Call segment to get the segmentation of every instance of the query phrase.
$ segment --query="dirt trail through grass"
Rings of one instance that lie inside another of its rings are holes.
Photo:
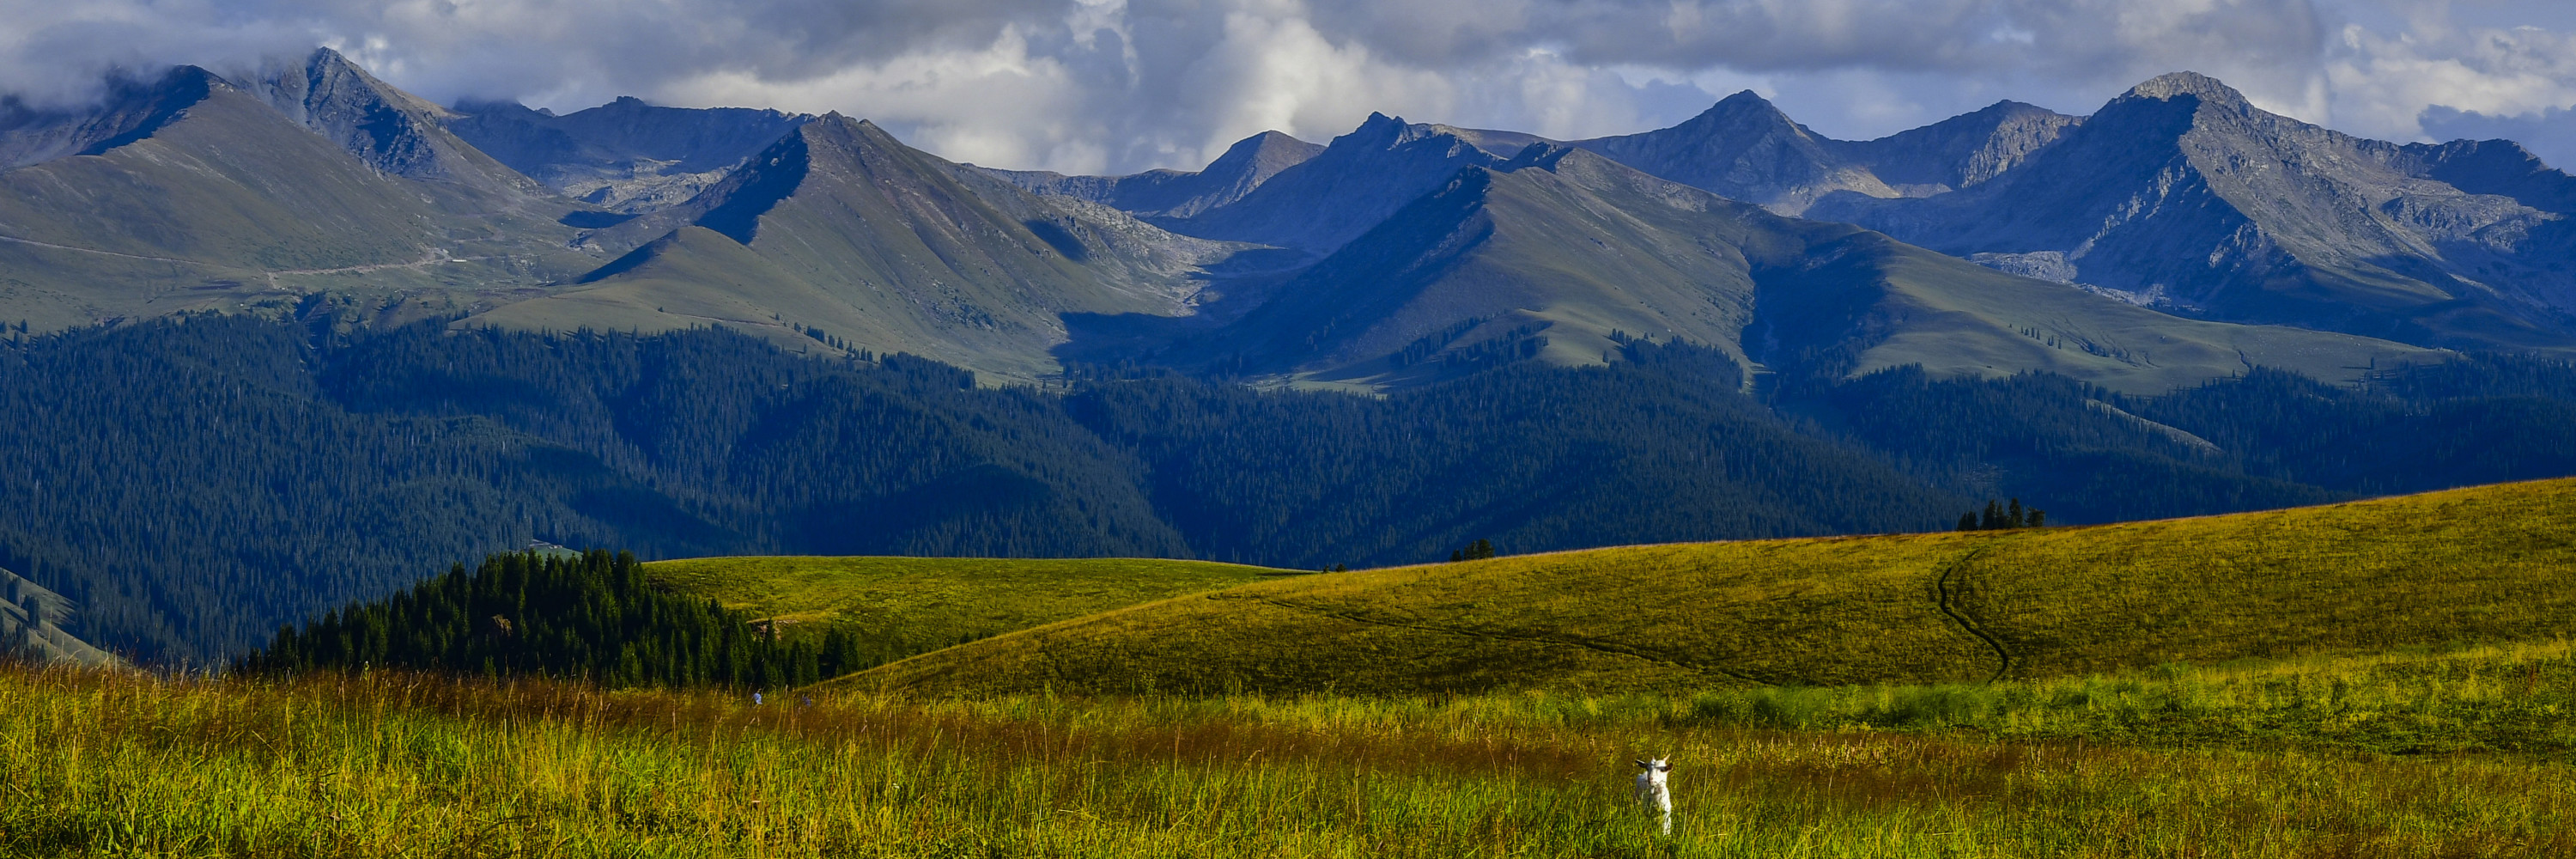
[[[1982,629],[1972,620],[1954,608],[1950,585],[1953,575],[1988,551],[1991,546],[1980,546],[1940,565],[1934,580],[1938,610],[1962,629],[1986,644],[1997,656],[1998,668],[1986,682],[1990,684],[2003,679],[2014,665],[2013,655],[2000,641]]]

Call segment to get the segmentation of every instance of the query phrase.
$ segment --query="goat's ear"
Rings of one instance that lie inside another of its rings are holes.
[[[1647,760],[1639,759],[1634,762],[1639,766],[1651,769],[1653,766],[1646,761]]]
[[[1669,764],[1665,764],[1660,767],[1660,769],[1665,772],[1670,772],[1673,768],[1673,766]]]

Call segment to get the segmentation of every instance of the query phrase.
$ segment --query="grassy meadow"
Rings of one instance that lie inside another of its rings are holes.
[[[2550,641],[2576,634],[2576,479],[2498,485],[2316,507],[2104,526],[1623,547],[1274,579],[1039,626],[875,668],[839,683],[928,694],[1107,693],[1467,693],[1527,689],[1593,693],[1791,686],[1964,683],[2090,675],[2176,662],[2198,664]]]
[[[868,653],[900,658],[1013,631],[1181,595],[1217,590],[1298,571],[1213,562],[1154,559],[1035,559],[763,556],[666,560],[645,564],[646,575],[662,586],[712,599],[726,607],[777,621],[782,635],[796,636],[835,626],[855,635]]]
[[[661,584],[783,621],[790,637],[839,624],[921,655],[800,690],[606,690],[580,682],[360,671],[279,678],[175,678],[120,671],[0,667],[0,856],[1733,857],[2504,857],[2576,855],[2575,481],[2555,480],[2274,512],[2084,528],[1630,547],[1330,575],[1189,562],[742,558],[657,562],[647,572]],[[1633,757],[1673,755],[1676,829],[1662,836],[1630,797]]]
[[[2285,857],[2543,856],[2576,853],[2575,663],[2555,645],[2202,668],[2180,666],[2095,678],[1945,687],[1774,688],[1681,695],[1191,696],[923,698],[862,692],[817,694],[812,705],[717,692],[608,692],[572,683],[471,681],[387,673],[270,683],[21,668],[0,675],[0,855],[179,856],[547,856],[1232,857],[1236,856]],[[1628,758],[1667,752],[1675,757],[1676,832],[1666,838],[1630,803]]]

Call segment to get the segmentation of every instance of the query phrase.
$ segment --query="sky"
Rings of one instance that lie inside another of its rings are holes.
[[[628,95],[676,106],[751,106],[872,118],[910,143],[957,161],[1074,173],[1123,173],[1158,167],[1195,169],[1239,138],[1274,129],[1319,142],[1350,130],[1375,110],[1421,122],[1528,131],[1565,140],[1634,132],[1679,123],[1725,95],[1751,88],[1822,134],[1851,140],[1878,137],[2010,98],[2080,115],[2158,73],[2191,69],[2221,78],[2267,109],[2362,136],[2402,141],[2499,136],[2521,140],[2555,166],[2576,162],[2576,4],[2560,0],[1271,0],[276,0],[0,0],[0,89],[37,104],[94,98],[104,76],[191,63],[230,73],[333,46],[389,82],[441,103],[496,98],[567,112]]]

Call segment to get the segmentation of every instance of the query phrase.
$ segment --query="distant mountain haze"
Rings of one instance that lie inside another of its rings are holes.
[[[1187,218],[1239,200],[1280,172],[1314,157],[1325,148],[1273,130],[1240,140],[1200,172],[1160,170],[1120,177],[1067,176],[1043,171],[989,170],[993,174],[1031,192],[1072,197],[1107,205],[1145,217]]]
[[[1826,354],[1849,354],[1853,374],[1916,362],[1942,374],[1994,375],[2039,368],[2123,390],[2149,394],[2242,370],[2248,361],[2341,380],[2377,360],[2401,360],[2426,354],[2401,344],[2325,333],[2216,324],[2180,319],[2054,284],[2009,276],[1843,225],[1791,219],[1648,175],[1582,149],[1540,145],[1493,167],[1471,167],[1318,263],[1239,321],[1202,339],[1194,354],[1225,366],[1293,373],[1312,380],[1384,385],[1428,381],[1477,365],[1439,357],[1487,354],[1523,339],[1528,357],[1565,365],[1600,364],[1630,336],[1710,344],[1744,364],[1782,366]]]
[[[1681,125],[1650,132],[1582,141],[1575,144],[1661,177],[1764,206],[1782,214],[1798,215],[1819,198],[1841,190],[1873,197],[1927,196],[1977,184],[2000,174],[2083,120],[2010,101],[1927,126],[1873,141],[1838,141],[1811,132],[1750,90],[1732,95]]]
[[[1442,185],[1464,167],[1502,164],[1514,151],[1492,152],[1471,141],[1463,130],[1438,125],[1414,124],[1382,114],[1373,114],[1366,122],[1305,160],[1285,168],[1237,200],[1164,225],[1175,231],[1207,238],[1259,243],[1325,254],[1365,232],[1414,199]]]
[[[2576,247],[2561,211],[2565,208],[2566,175],[2540,167],[2508,143],[2404,146],[2355,138],[2254,108],[2233,90],[2205,76],[2179,72],[2142,84],[1991,181],[1952,194],[1893,200],[1846,193],[1819,200],[1808,216],[1849,221],[1948,253],[1993,255],[2001,261],[2057,270],[2058,278],[2116,291],[2135,301],[2213,319],[2319,328],[2453,348],[2564,348],[2576,299],[2566,267]],[[2444,175],[2478,187],[2474,192],[2443,181]]]
[[[640,213],[683,202],[717,181],[754,154],[813,116],[747,108],[688,109],[652,106],[632,97],[561,116],[515,104],[462,103],[445,127],[503,163],[569,197],[619,212]]]

